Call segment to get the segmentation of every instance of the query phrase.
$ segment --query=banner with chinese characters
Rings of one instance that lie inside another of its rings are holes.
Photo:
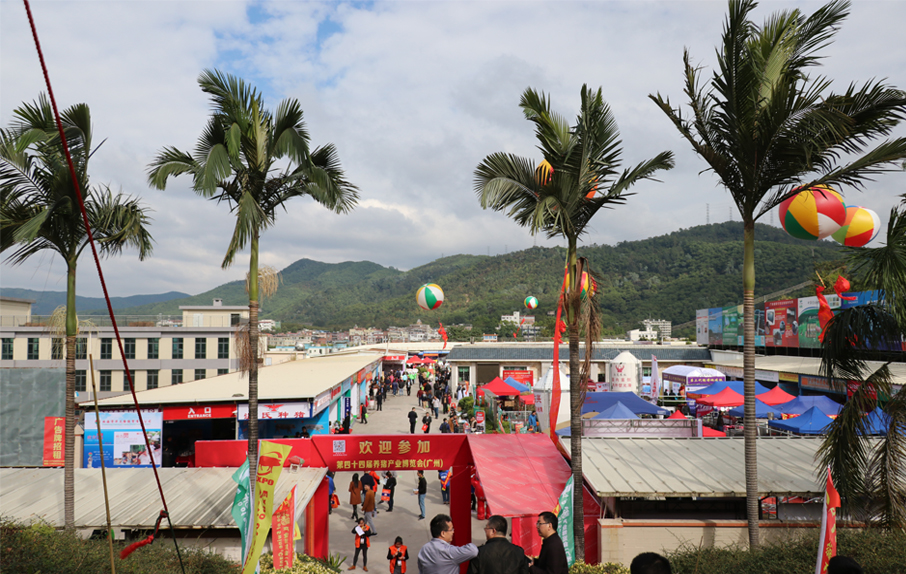
[[[43,466],[53,466],[55,467],[64,466],[65,419],[65,417],[45,417],[44,424]]]
[[[258,420],[295,419],[308,418],[312,416],[311,409],[311,403],[307,402],[283,402],[279,403],[263,402],[259,402],[258,407]],[[237,405],[237,419],[247,421],[249,418],[249,405],[246,403]]]
[[[272,524],[273,498],[277,481],[282,471],[284,462],[291,450],[291,446],[267,441],[260,441],[261,448],[259,456],[254,497],[254,525],[249,547],[242,570],[242,574],[251,574],[256,572],[260,556]]]
[[[294,559],[294,526],[295,504],[295,486],[290,492],[274,513],[272,527],[273,565],[275,570],[279,570],[292,567]]]
[[[444,470],[453,465],[465,442],[467,435],[453,435],[447,434],[427,435],[372,435],[368,436],[338,435],[319,436],[313,437],[314,444],[330,470],[349,471],[374,470]]]
[[[161,410],[146,410],[142,409],[141,413],[151,450],[148,451],[138,414],[134,411],[100,411],[100,418],[103,448],[101,453],[97,429],[98,416],[93,412],[86,412],[84,422],[84,437],[83,452],[84,468],[100,468],[102,456],[105,467],[130,467],[134,468],[151,467],[152,456],[156,464],[161,464],[161,439],[163,423],[163,415]]]

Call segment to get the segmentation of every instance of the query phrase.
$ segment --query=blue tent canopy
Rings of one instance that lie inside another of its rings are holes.
[[[644,400],[634,393],[630,392],[589,392],[583,405],[581,414],[585,414],[591,412],[603,412],[618,402],[622,402],[629,410],[637,415],[646,414],[669,416],[670,411],[648,402]]]
[[[890,417],[879,408],[881,407],[876,407],[876,409],[865,416],[864,421],[867,426],[867,434],[872,435],[887,435],[890,422]]]
[[[640,418],[621,402],[617,401],[615,404],[599,414],[593,417],[593,419],[638,419]]]
[[[842,405],[825,396],[820,396],[800,396],[788,402],[777,406],[782,414],[802,415],[810,409],[816,407],[823,413],[828,416],[837,416],[842,409]]]
[[[769,413],[773,413],[774,418],[780,419],[782,415],[781,411],[777,408],[766,404],[757,398],[755,401],[755,414],[756,418],[767,419]],[[730,409],[728,414],[735,417],[744,417],[744,405],[741,406]]]
[[[811,407],[804,413],[796,417],[790,419],[777,421],[768,421],[770,427],[798,434],[817,435],[826,433],[827,427],[834,421],[817,407]]]
[[[525,392],[533,390],[529,386],[521,383],[517,381],[512,377],[507,377],[504,382],[520,392]]]
[[[734,391],[740,394],[744,395],[744,381],[734,380],[730,381],[720,381],[702,389],[694,390],[688,390],[687,392],[692,394],[709,395],[718,393],[729,387]],[[761,394],[770,390],[756,381],[755,384],[755,394]]]

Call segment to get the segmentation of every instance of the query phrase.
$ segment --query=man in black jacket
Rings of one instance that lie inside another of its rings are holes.
[[[412,407],[411,411],[409,412],[408,417],[410,425],[410,434],[415,434],[415,428],[418,418],[415,407]]]
[[[536,526],[539,534],[543,540],[539,556],[530,562],[531,574],[568,574],[569,567],[563,543],[556,531],[557,527],[557,517],[551,512],[542,512],[539,516]]]
[[[479,547],[479,553],[477,557],[471,560],[468,570],[468,574],[529,574],[528,561],[523,548],[510,542],[507,538],[507,524],[506,519],[498,515],[494,515],[489,518],[484,530],[487,540],[486,544]]]

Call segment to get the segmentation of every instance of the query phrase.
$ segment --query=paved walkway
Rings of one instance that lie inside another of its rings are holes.
[[[401,536],[410,554],[409,572],[417,573],[417,555],[422,546],[431,539],[429,527],[430,519],[439,513],[450,514],[449,506],[442,503],[440,486],[436,471],[426,471],[425,476],[428,482],[428,492],[426,498],[426,519],[419,521],[418,497],[412,492],[417,486],[417,476],[415,471],[398,471],[393,512],[388,512],[386,503],[380,504],[374,521],[377,534],[371,538],[371,547],[369,551],[369,571],[385,574],[389,568],[387,553],[396,536]],[[329,550],[331,555],[339,554],[347,558],[342,567],[344,571],[351,565],[355,550],[354,537],[351,531],[354,525],[349,499],[348,488],[354,472],[336,472],[335,483],[341,504],[330,516]],[[369,410],[368,424],[354,423],[352,429],[353,434],[409,434],[409,424],[407,415],[413,406],[418,406],[414,387],[411,396],[404,394],[394,397],[390,392],[380,411]],[[473,543],[480,545],[486,541],[482,529],[486,520],[479,521],[472,512],[472,529]],[[437,429],[444,418],[442,411],[440,421],[433,421],[431,427],[432,434],[437,433]],[[424,414],[424,409],[417,409],[419,416],[416,433],[421,433],[421,418]],[[362,560],[360,554],[357,571],[362,571]]]

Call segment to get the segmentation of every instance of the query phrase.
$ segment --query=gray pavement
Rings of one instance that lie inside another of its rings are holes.
[[[429,527],[430,519],[439,513],[450,514],[448,505],[443,504],[437,472],[427,470],[428,492],[426,498],[426,520],[418,520],[419,510],[417,496],[412,492],[417,486],[416,471],[398,471],[393,512],[388,512],[386,503],[378,505],[378,512],[374,520],[376,535],[372,536],[369,552],[369,572],[386,573],[389,568],[387,553],[396,536],[401,536],[408,548],[410,559],[408,570],[410,574],[417,574],[417,553],[431,538]],[[355,549],[352,529],[354,525],[348,491],[353,472],[337,472],[334,479],[341,505],[329,516],[329,550],[331,555],[339,554],[347,558],[342,567],[344,571],[351,565]],[[352,432],[357,435],[376,434],[409,434],[409,424],[407,415],[413,406],[417,407],[416,388],[409,397],[404,393],[394,398],[390,392],[380,411],[369,410],[368,424],[353,423]],[[483,532],[484,520],[478,520],[472,511],[472,541],[479,546],[486,541]],[[419,416],[416,433],[421,434],[421,418],[425,409],[417,409]],[[434,420],[431,426],[431,434],[438,433],[440,421]],[[362,558],[360,554],[357,571],[362,571]],[[441,422],[444,417],[441,410]]]

